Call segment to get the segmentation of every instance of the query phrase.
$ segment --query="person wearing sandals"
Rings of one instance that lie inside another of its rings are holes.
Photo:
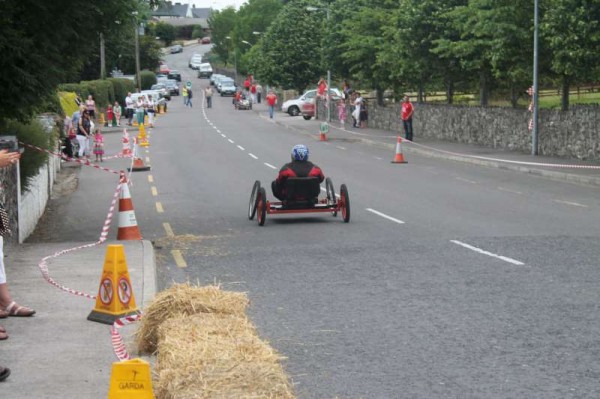
[[[17,316],[26,317],[31,316],[36,313],[34,310],[18,305],[13,301],[8,289],[4,264],[3,241],[3,237],[0,235],[0,318],[5,318],[9,316]],[[5,167],[16,164],[20,157],[20,153],[16,152],[9,152],[6,150],[0,150],[0,167]],[[5,380],[10,374],[10,369],[0,365],[0,382]],[[8,338],[5,327],[0,326],[0,340],[4,340]]]

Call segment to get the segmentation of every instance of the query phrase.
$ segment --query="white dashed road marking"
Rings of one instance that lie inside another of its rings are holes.
[[[264,164],[268,167],[272,169],[277,169],[276,167],[270,164],[265,162]]]
[[[243,147],[239,145],[237,145],[237,149],[238,147],[241,151],[245,151],[244,147]]]
[[[366,210],[377,215],[394,222],[400,224],[404,224],[405,222],[375,210],[370,208],[366,208]]]
[[[559,200],[554,199],[553,201],[557,202],[558,203],[572,206],[581,207],[587,208],[589,206],[582,204],[581,204],[574,202]]]
[[[234,141],[230,139],[228,139],[229,142],[233,144],[234,144]]]
[[[498,187],[498,190],[512,193],[517,194],[522,194],[522,192],[501,187]]]
[[[470,245],[456,240],[449,240],[452,242],[463,247],[479,253],[485,255],[493,257],[504,261],[515,265],[520,265],[518,266],[524,265],[524,263],[514,259],[507,257],[495,254],[484,250]]]
[[[251,153],[248,154],[248,155],[253,158],[256,159],[258,159],[258,157]]]

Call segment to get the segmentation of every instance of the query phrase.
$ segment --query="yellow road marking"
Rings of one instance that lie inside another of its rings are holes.
[[[167,222],[163,223],[163,225],[165,230],[168,237],[174,237],[174,233],[169,223]]]
[[[153,186],[152,185],[151,190],[153,196],[157,196],[158,194],[157,190],[155,186]]]
[[[161,203],[160,202],[156,202],[156,209],[158,213],[164,213],[164,210]]]
[[[153,183],[154,182],[153,177],[152,175],[148,175],[148,181],[149,183]]]
[[[171,253],[175,261],[176,265],[180,268],[186,268],[187,266],[187,264],[180,250],[172,250]]]

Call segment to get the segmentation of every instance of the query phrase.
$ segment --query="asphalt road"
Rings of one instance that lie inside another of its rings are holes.
[[[166,56],[168,66],[179,68],[193,84],[194,108],[183,108],[182,99],[175,97],[151,134],[151,147],[146,155],[153,171],[134,175],[133,198],[143,235],[156,241],[161,289],[175,281],[219,282],[224,288],[248,292],[251,302],[250,316],[264,338],[288,359],[285,364],[300,398],[589,398],[600,396],[600,354],[598,307],[600,204],[598,189],[502,170],[412,155],[410,165],[391,165],[389,151],[354,140],[321,142],[271,122],[265,112],[234,111],[230,97],[213,97],[213,109],[202,109],[201,90],[208,82],[196,78],[186,66],[192,51],[205,51],[208,46],[192,46],[180,54]],[[331,216],[268,216],[265,227],[247,219],[248,200],[253,182],[259,179],[267,189],[280,166],[289,160],[290,147],[300,142],[309,145],[311,157],[333,181],[337,192],[342,182],[349,187],[352,217],[349,224]],[[62,205],[77,210],[76,196],[97,200],[84,193],[88,186],[80,184],[80,190]],[[279,112],[275,118],[292,118]]]

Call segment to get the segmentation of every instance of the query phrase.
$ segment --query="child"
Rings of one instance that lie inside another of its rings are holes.
[[[93,151],[96,156],[96,162],[101,161],[99,162],[103,162],[104,148],[104,141],[103,136],[101,133],[100,129],[96,129],[94,136],[94,149]]]
[[[344,127],[345,122],[346,118],[346,107],[345,103],[343,99],[339,99],[341,100],[338,100],[337,108],[338,112],[338,117],[340,121],[341,128],[343,129]]]
[[[112,104],[108,104],[106,111],[107,115],[107,121],[105,126],[108,126],[106,127],[112,126],[113,122],[114,115],[113,113],[113,109],[111,105]]]
[[[116,125],[118,128],[120,125],[120,121],[122,110],[122,109],[118,101],[115,101],[113,109]]]

